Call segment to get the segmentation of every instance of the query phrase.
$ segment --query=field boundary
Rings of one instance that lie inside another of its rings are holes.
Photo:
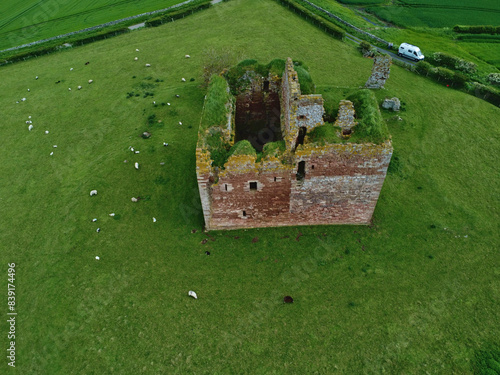
[[[355,26],[344,20],[338,16],[322,8],[310,1],[306,0],[300,0],[307,4],[324,13],[329,16],[329,17],[334,19],[348,27],[353,29],[358,32],[371,38],[390,47],[392,47],[392,43],[385,40],[365,31]]]
[[[2,50],[0,50],[0,53],[17,50],[28,47],[59,39],[79,34],[97,30],[131,20],[160,13],[183,6],[196,0],[187,0],[183,2],[163,9],[162,9],[144,13],[109,22],[95,26],[72,32],[32,42]]]

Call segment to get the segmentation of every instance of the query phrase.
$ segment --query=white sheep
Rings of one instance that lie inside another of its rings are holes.
[[[90,84],[94,81],[91,79],[87,82]]]
[[[109,213],[109,216],[114,217],[115,215],[115,213],[111,213],[110,215]]]
[[[97,195],[97,190],[91,190],[90,195],[91,196]]]
[[[136,52],[139,52],[139,49],[136,49]]]
[[[131,200],[133,202],[138,202],[138,199],[134,197],[132,197]]]
[[[138,57],[135,57],[134,60],[137,61],[138,59]]]
[[[139,154],[141,152],[137,150],[136,149],[135,154]]]
[[[185,55],[185,58],[190,58],[190,55]]]
[[[35,78],[37,81],[39,77],[37,76]]]
[[[45,134],[49,134],[49,131],[47,130],[46,129]]]
[[[28,128],[29,132],[30,131],[33,129],[33,125],[30,124]]]
[[[31,115],[27,117],[30,119],[33,117]]]
[[[135,164],[135,169],[139,170],[137,169],[139,169],[139,164],[137,161]]]
[[[25,100],[26,102],[26,98],[25,98],[20,99],[24,102]]]
[[[153,218],[153,222],[156,222],[156,218],[154,216]]]
[[[186,82],[186,79],[184,78],[181,79],[182,82]]]
[[[151,67],[151,64],[148,63],[144,65],[147,67]]]
[[[71,91],[71,88],[68,88],[69,91]]]
[[[30,92],[30,89],[27,89],[28,92]]]
[[[190,291],[189,290],[188,295],[194,298],[195,299],[197,299],[197,295],[194,291]]]
[[[79,91],[82,87],[83,86],[81,86],[76,87],[78,88]]]
[[[50,155],[51,156],[55,153],[53,152],[51,152]]]
[[[100,257],[98,256],[95,257],[96,260],[100,260]]]
[[[57,145],[53,145],[53,148],[57,148]]]
[[[167,105],[170,106],[171,105],[168,101]]]
[[[182,122],[179,122],[179,125],[182,125]]]
[[[73,71],[73,68],[70,68],[70,71]]]

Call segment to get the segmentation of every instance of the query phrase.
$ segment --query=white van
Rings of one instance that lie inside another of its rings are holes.
[[[417,61],[422,61],[425,57],[417,46],[411,45],[407,43],[402,43],[399,47],[398,51],[398,55],[410,59]]]

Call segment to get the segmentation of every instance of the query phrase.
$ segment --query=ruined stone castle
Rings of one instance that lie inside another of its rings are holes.
[[[238,79],[239,89],[230,93],[230,86],[224,79],[223,88],[227,97],[223,104],[223,117],[211,124],[208,113],[203,115],[196,152],[196,167],[198,183],[206,229],[211,230],[300,225],[351,224],[368,224],[371,220],[386,174],[392,154],[392,147],[389,137],[379,142],[356,142],[357,122],[356,109],[351,101],[341,100],[336,124],[325,124],[323,119],[324,111],[322,95],[302,95],[297,71],[292,60],[288,59],[280,76],[270,71],[266,76],[261,72],[242,69],[242,75]],[[212,94],[209,89],[206,99],[204,112],[215,106],[208,103]],[[329,137],[321,137],[328,132]]]

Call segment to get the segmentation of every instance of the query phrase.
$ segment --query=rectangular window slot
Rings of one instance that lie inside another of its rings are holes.
[[[257,190],[257,182],[250,182],[249,184],[250,190]]]
[[[244,210],[242,214],[243,217],[246,217],[246,211]]]

